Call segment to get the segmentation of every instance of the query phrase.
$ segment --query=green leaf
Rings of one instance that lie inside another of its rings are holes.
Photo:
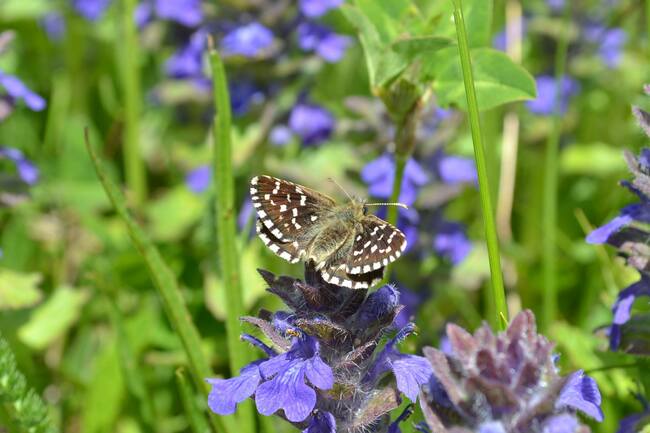
[[[612,174],[624,172],[626,167],[625,161],[622,155],[620,148],[616,148],[608,144],[600,142],[585,144],[574,144],[565,148],[561,154],[561,169],[563,173],[572,174],[577,174],[591,176],[604,176]]]
[[[409,63],[420,55],[429,55],[441,49],[454,44],[455,42],[450,38],[439,36],[426,36],[424,37],[416,37],[399,40],[393,43],[391,47],[393,51],[400,55],[404,60],[409,62]]]
[[[0,4],[0,16],[6,22],[21,20],[34,19],[41,17],[53,7],[48,0],[3,0]]]
[[[42,350],[46,348],[54,341],[62,336],[77,320],[83,306],[88,298],[88,292],[83,290],[66,287],[61,287],[55,291],[53,295],[43,304],[38,307],[32,314],[28,322],[19,328],[18,332],[18,336],[23,343],[35,350]]]
[[[468,41],[470,48],[486,47],[491,45],[492,30],[493,0],[463,0],[464,17],[467,30]],[[436,24],[430,31],[436,35],[450,37],[455,40],[456,33],[455,24],[453,20],[453,5],[452,1],[439,1],[432,4],[428,11],[429,19],[427,20]]]
[[[152,235],[156,240],[168,242],[176,240],[180,237],[194,224],[200,219],[204,211],[205,206],[203,201],[195,194],[191,193],[185,186],[179,186],[168,191],[165,195],[149,205],[146,210],[147,215],[151,224],[150,229]]]
[[[480,110],[485,110],[511,102],[531,99],[536,96],[535,79],[522,67],[511,60],[508,56],[501,52],[490,48],[479,48],[471,50],[471,57],[474,74],[474,81]],[[464,85],[457,47],[450,47],[439,51],[434,55],[427,58],[425,68],[435,76],[434,89],[442,106],[454,105],[466,109],[467,105]]]
[[[17,309],[30,307],[38,303],[42,298],[42,294],[38,287],[41,281],[41,275],[37,273],[22,273],[7,269],[0,269],[0,310]]]

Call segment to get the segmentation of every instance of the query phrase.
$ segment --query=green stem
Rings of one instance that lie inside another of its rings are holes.
[[[236,375],[240,369],[249,362],[249,351],[239,340],[241,330],[239,317],[245,314],[243,303],[243,295],[240,272],[239,254],[236,241],[236,219],[234,177],[232,163],[231,122],[231,107],[224,65],[217,51],[212,46],[209,51],[210,64],[213,77],[213,96],[216,110],[213,127],[214,141],[213,164],[213,179],[216,195],[216,225],[220,272],[225,289],[224,295],[226,300],[226,332],[231,374]],[[249,401],[239,408],[240,431],[253,433],[255,424],[253,409]]]
[[[176,382],[179,392],[182,405],[187,419],[193,433],[207,432],[208,426],[202,412],[198,411],[197,403],[190,384],[187,380],[185,371],[182,367],[175,371]]]
[[[401,187],[407,161],[408,161],[409,156],[396,153],[395,156],[395,174],[391,196],[389,202],[394,203],[398,202],[401,191]],[[398,216],[398,206],[387,206],[387,221],[391,224],[396,225]]]
[[[118,59],[121,65],[125,120],[123,142],[123,153],[126,182],[133,196],[135,205],[139,206],[146,200],[147,188],[144,162],[141,156],[139,144],[139,124],[141,109],[141,100],[140,73],[139,68],[140,54],[137,31],[134,19],[133,19],[136,0],[122,0],[121,17],[123,38],[116,38]]]
[[[181,341],[187,358],[189,370],[197,390],[201,390],[206,399],[209,386],[204,380],[212,375],[207,361],[201,347],[201,339],[197,329],[193,323],[175,277],[150,239],[136,222],[127,208],[125,199],[117,186],[110,178],[106,169],[90,143],[87,128],[85,134],[86,146],[98,176],[111,203],[119,216],[127,226],[127,230],[132,241],[145,261],[160,296],[165,313]],[[210,416],[214,432],[230,432],[237,431],[235,420],[231,417],[222,417]]]
[[[552,128],[547,141],[545,160],[545,176],[543,200],[543,220],[542,224],[543,240],[543,280],[544,284],[543,295],[543,308],[542,325],[546,330],[552,324],[557,315],[557,262],[556,258],[557,228],[558,165],[559,145],[562,122],[561,114],[562,86],[565,69],[568,46],[567,28],[569,24],[570,12],[570,2],[566,3],[562,27],[563,31],[558,42],[555,59],[555,91],[554,112],[552,120]]]
[[[482,138],[479,112],[474,83],[468,42],[462,9],[462,0],[452,0],[454,5],[454,18],[457,35],[460,58],[468,106],[468,111],[475,157],[478,175],[480,197],[485,229],[491,277],[492,293],[491,302],[495,306],[496,316],[490,322],[494,326],[502,330],[506,330],[508,319],[508,314],[500,260],[499,246],[491,200],[486,159]]]

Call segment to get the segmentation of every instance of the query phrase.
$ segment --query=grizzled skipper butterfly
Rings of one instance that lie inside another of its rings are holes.
[[[366,206],[387,204],[405,206],[401,204],[385,203],[368,203],[350,197],[348,203],[338,204],[328,196],[294,183],[269,176],[258,176],[251,179],[250,194],[259,219],[256,224],[257,232],[262,241],[276,254],[293,264],[301,260],[312,261],[324,280],[329,283],[355,289],[367,289],[381,281],[385,267],[401,255],[407,244],[404,234],[394,226],[373,215],[368,215]]]

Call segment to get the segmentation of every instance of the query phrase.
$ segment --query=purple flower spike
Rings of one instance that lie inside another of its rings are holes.
[[[0,87],[4,88],[10,97],[16,100],[22,99],[29,108],[34,111],[42,111],[46,106],[45,100],[40,96],[32,91],[18,78],[12,75],[6,74],[0,71]]]
[[[157,15],[162,19],[170,19],[188,27],[194,27],[200,24],[203,18],[200,0],[156,0],[155,7]]]
[[[395,376],[398,390],[413,402],[416,401],[422,385],[428,383],[433,373],[430,365],[424,357],[413,355],[403,354],[397,351],[395,347],[396,344],[414,332],[416,326],[412,323],[409,324],[400,330],[394,338],[388,341],[384,349],[378,356],[368,376],[368,380],[372,381],[376,380],[386,371],[391,370]]]
[[[186,78],[196,78],[202,76],[202,58],[207,36],[207,32],[202,29],[194,33],[190,38],[190,42],[171,56],[167,61],[165,66],[167,74],[171,77],[179,79]]]
[[[393,157],[387,153],[383,155],[367,164],[362,170],[361,177],[364,182],[369,185],[369,192],[371,196],[387,199],[391,196],[395,173],[395,163]],[[413,205],[417,197],[420,187],[427,183],[429,179],[427,174],[419,163],[413,159],[409,159],[406,164],[399,199],[400,202],[409,206]]]
[[[308,22],[302,22],[297,29],[298,44],[303,51],[315,51],[317,55],[328,62],[334,63],[340,61],[344,55],[347,48],[351,41],[349,37],[336,34],[327,27],[316,23]]]
[[[544,422],[543,426],[542,433],[576,433],[579,426],[579,423],[576,417],[572,414],[564,413],[565,414],[556,415],[551,417]]]
[[[316,392],[305,383],[305,376],[313,386],[324,390],[331,389],[334,383],[333,370],[319,357],[319,344],[317,340],[308,336],[297,338],[289,351],[261,363],[260,370],[266,380],[257,390],[255,399],[258,411],[264,415],[271,415],[282,408],[289,421],[297,422],[304,421],[314,409],[316,402]]]
[[[447,155],[441,154],[437,162],[437,171],[441,181],[449,185],[454,185],[464,183],[468,183],[477,184],[478,179],[475,162],[472,158],[467,158],[451,155]]]
[[[42,27],[46,32],[49,38],[54,41],[58,41],[62,39],[66,29],[64,17],[60,13],[56,12],[49,12],[41,19],[40,23]]]
[[[101,18],[105,11],[108,7],[111,0],[74,0],[73,5],[74,9],[83,17],[91,21],[95,21]]]
[[[601,401],[601,396],[595,380],[585,375],[581,369],[571,374],[571,375],[562,390],[556,403],[556,408],[570,407],[578,410],[600,422],[603,420],[603,414],[600,407]]]
[[[225,55],[239,55],[251,58],[259,55],[273,44],[274,36],[270,30],[258,22],[253,22],[248,24],[237,27],[226,34],[221,41],[221,47]]]
[[[189,172],[186,176],[186,184],[191,191],[198,194],[204,192],[209,187],[211,180],[212,172],[210,166],[205,165],[197,168]]]
[[[229,415],[235,412],[237,404],[252,396],[255,392],[261,379],[259,365],[263,361],[256,361],[240,369],[240,376],[235,377],[228,379],[206,379],[206,381],[212,385],[212,389],[209,394],[208,399],[208,405],[213,412],[220,415]]]
[[[344,0],[300,0],[299,5],[300,11],[306,16],[312,18],[316,18],[321,16],[331,9],[336,8],[342,4]]]
[[[39,170],[32,162],[25,158],[22,152],[18,149],[0,146],[0,159],[7,158],[15,164],[18,174],[22,181],[29,185],[33,185],[38,181],[40,174]]]
[[[610,344],[610,350],[618,350],[620,345],[621,333],[621,326],[628,322],[631,317],[631,308],[636,299],[641,296],[650,296],[650,278],[643,272],[639,281],[631,285],[625,289],[619,292],[617,299],[612,308],[613,314],[613,319],[609,334]]]
[[[319,411],[312,416],[307,428],[303,430],[303,433],[336,433],[336,421],[333,415],[329,412]]]
[[[303,144],[308,146],[313,145],[317,145],[328,139],[332,134],[335,124],[335,118],[328,110],[321,106],[311,103],[298,102],[293,108],[289,116],[288,125],[291,130],[302,139]]]
[[[471,251],[472,247],[472,243],[465,234],[465,230],[462,224],[455,222],[444,221],[440,225],[434,237],[434,241],[433,245],[435,250],[439,255],[448,259],[454,265],[461,263]]]
[[[550,115],[554,114],[556,89],[555,78],[547,75],[543,75],[536,78],[537,98],[526,103],[529,110],[533,113],[539,115]],[[577,82],[570,77],[565,76],[562,80],[561,89],[560,113],[564,114],[568,107],[569,99],[578,92],[579,86]]]
[[[290,128],[284,125],[277,125],[271,130],[269,136],[269,140],[273,145],[278,146],[283,146],[287,144],[291,141],[292,137],[292,132]]]

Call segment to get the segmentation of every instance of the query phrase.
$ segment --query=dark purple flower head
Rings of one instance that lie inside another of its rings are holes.
[[[225,55],[237,55],[251,58],[258,56],[271,47],[274,41],[274,35],[268,28],[257,22],[253,22],[236,27],[225,34],[221,41],[221,49]]]
[[[351,41],[349,37],[336,34],[332,30],[325,26],[312,22],[307,21],[300,24],[297,29],[298,44],[301,49],[308,52],[315,51],[318,56],[328,62],[334,63],[340,61],[344,55],[347,48]]]
[[[433,243],[434,250],[441,256],[449,260],[452,264],[456,265],[463,261],[472,250],[472,244],[465,232],[464,226],[460,223],[448,221],[442,221],[437,225]]]
[[[73,0],[73,7],[80,15],[86,19],[93,21],[100,19],[110,4],[111,0]]]
[[[319,17],[323,15],[331,9],[337,8],[339,6],[343,3],[343,0],[299,0],[299,8],[302,13],[306,16],[311,18],[315,18]]]
[[[386,199],[390,198],[392,191],[395,174],[395,161],[391,154],[383,154],[378,158],[366,164],[362,170],[361,175],[362,180],[369,186],[369,194],[375,197]],[[413,159],[409,159],[406,164],[399,198],[399,202],[403,203],[409,206],[414,204],[420,188],[429,181],[429,176],[417,161]]]
[[[566,378],[559,375],[553,359],[553,345],[543,336],[537,333],[533,312],[526,310],[514,317],[507,330],[495,335],[487,324],[479,328],[473,335],[453,324],[447,325],[447,334],[451,347],[451,354],[429,347],[423,350],[431,365],[435,379],[425,391],[426,398],[420,401],[425,418],[430,428],[438,433],[479,431],[511,433],[527,432],[570,433],[589,432],[588,428],[580,424],[574,412],[579,411],[599,421],[603,418],[600,409],[600,394],[595,382],[579,370]]]
[[[203,192],[208,189],[211,181],[212,172],[209,165],[204,165],[198,167],[187,173],[185,180],[187,187],[193,192],[198,194]]]
[[[246,114],[252,106],[262,103],[264,101],[265,97],[264,93],[252,82],[248,80],[234,80],[229,83],[229,89],[233,116],[242,116]]]
[[[7,159],[11,161],[15,164],[18,175],[23,182],[29,185],[33,185],[39,180],[39,170],[31,161],[27,159],[19,149],[0,146],[0,160]]]
[[[10,97],[14,100],[23,100],[27,106],[29,108],[34,111],[42,111],[46,106],[45,100],[40,96],[32,91],[19,79],[15,76],[6,74],[0,70],[0,88],[4,88],[9,97]]]
[[[239,377],[225,380],[215,379],[210,381],[213,385],[209,403],[212,410],[221,414],[231,414],[236,404],[246,398],[254,398],[258,411],[264,415],[279,414],[307,433],[350,433],[374,428],[378,431],[395,430],[396,426],[390,427],[390,412],[400,405],[400,391],[414,401],[417,397],[421,386],[429,381],[431,368],[424,358],[400,353],[396,347],[397,343],[413,332],[414,324],[408,324],[379,351],[377,349],[401,308],[397,292],[390,286],[384,286],[366,298],[366,290],[355,290],[326,283],[312,265],[306,265],[305,281],[285,276],[278,277],[266,271],[259,272],[269,285],[268,291],[280,297],[291,310],[273,313],[263,310],[258,317],[243,317],[242,321],[258,328],[271,343],[271,347],[251,336],[245,336],[247,341],[262,349],[268,358],[252,363],[244,369]]]
[[[167,74],[171,77],[176,79],[193,78],[203,77],[203,71],[202,60],[206,42],[207,34],[205,30],[201,29],[192,34],[188,43],[173,54],[167,61],[165,66]]]
[[[536,99],[527,102],[526,105],[531,112],[538,115],[553,115],[555,110],[556,88],[556,82],[554,77],[546,75],[541,75],[536,78],[537,95]],[[572,77],[564,76],[561,85],[560,113],[564,114],[566,112],[570,98],[579,91],[579,84]]]
[[[65,33],[66,28],[64,16],[59,13],[54,11],[46,14],[40,21],[41,26],[46,32],[49,38],[54,41],[58,41],[62,39]]]
[[[317,145],[330,138],[335,126],[335,119],[332,113],[323,107],[312,103],[298,102],[293,108],[289,116],[288,126],[295,134],[301,138],[303,144],[308,146],[313,145]]]

